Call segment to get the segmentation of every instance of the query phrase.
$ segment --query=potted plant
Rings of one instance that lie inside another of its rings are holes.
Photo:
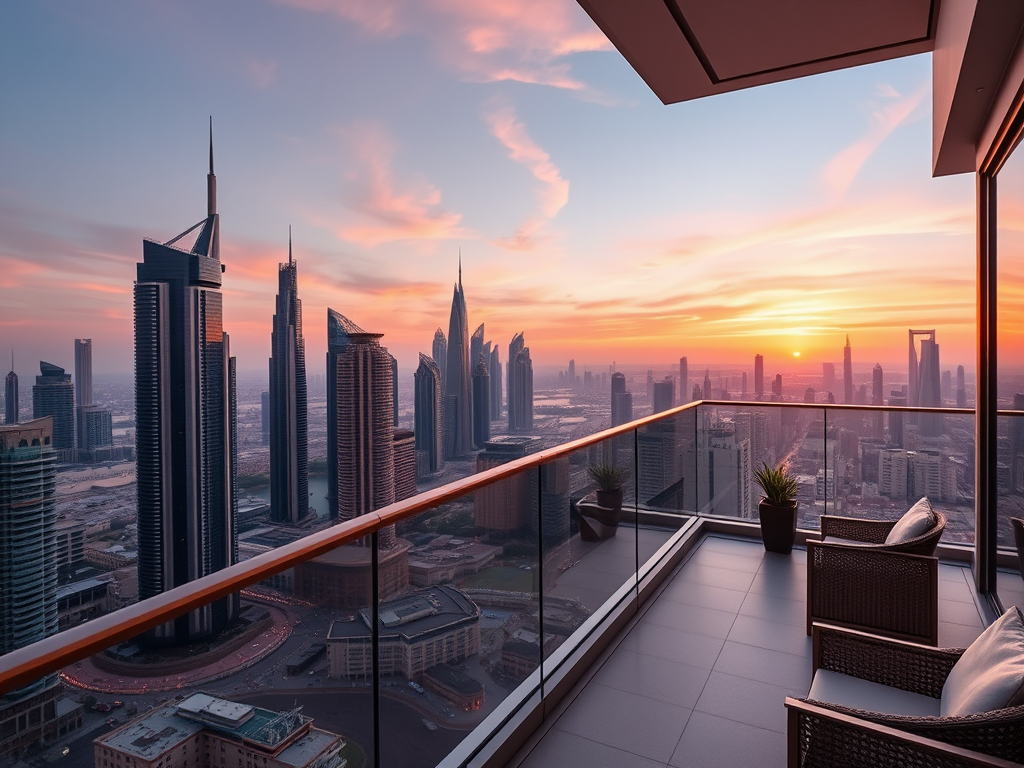
[[[759,504],[758,509],[764,547],[767,551],[787,554],[791,552],[795,540],[797,517],[797,503],[798,483],[783,464],[773,468],[762,462],[762,467],[754,470],[754,480],[761,488],[764,494]]]
[[[626,476],[626,471],[622,468],[608,464],[595,464],[588,467],[588,474],[597,486],[596,495],[598,504],[602,507],[615,510],[621,510],[623,498],[623,486]]]

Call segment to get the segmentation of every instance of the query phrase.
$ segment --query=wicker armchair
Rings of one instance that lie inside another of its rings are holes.
[[[897,521],[877,521],[825,516],[820,517],[823,541],[807,541],[807,632],[811,635],[811,624],[819,622],[865,630],[895,638],[938,645],[938,560],[932,555],[946,524],[946,516],[936,511],[937,523],[923,535],[897,544],[885,544],[885,538]]]
[[[1012,766],[1024,761],[1024,706],[1001,709],[992,712],[956,717],[916,717],[865,711],[823,702],[787,697],[789,768],[873,766]],[[814,670],[825,669],[938,699],[950,670],[963,653],[963,649],[939,649],[829,626],[815,624],[813,634]]]

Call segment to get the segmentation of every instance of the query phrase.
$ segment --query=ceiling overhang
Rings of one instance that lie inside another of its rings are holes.
[[[663,103],[669,104],[933,50],[940,0],[720,0],[577,0]]]

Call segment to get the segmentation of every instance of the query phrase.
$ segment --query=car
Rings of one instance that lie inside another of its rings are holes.
[[[122,708],[124,706],[124,702],[123,702],[119,700],[116,700],[112,702],[112,706],[116,709]]]

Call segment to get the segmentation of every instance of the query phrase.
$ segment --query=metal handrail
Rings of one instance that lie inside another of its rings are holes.
[[[385,526],[392,525],[568,454],[704,406],[833,409],[888,412],[897,411],[970,415],[974,409],[866,406],[748,401],[699,400],[599,432],[475,474],[305,537],[176,588],[63,631],[32,644],[0,656],[0,696],[55,671],[167,622],[183,614],[250,586],[297,565],[367,536]]]

